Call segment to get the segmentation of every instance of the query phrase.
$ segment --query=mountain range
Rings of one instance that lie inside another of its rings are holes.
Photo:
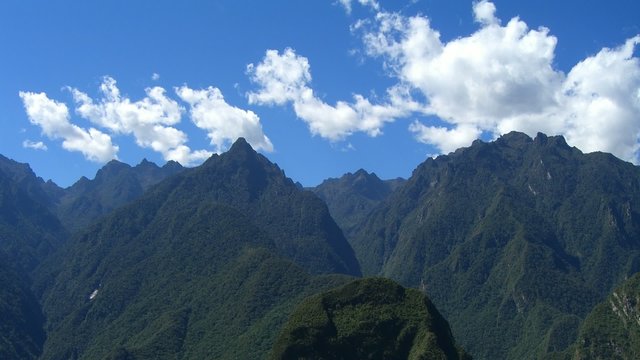
[[[359,225],[364,222],[369,212],[389,196],[392,192],[403,184],[405,180],[401,178],[383,181],[374,173],[368,173],[364,169],[360,169],[354,173],[348,173],[339,178],[331,178],[324,181],[316,187],[309,189],[326,202],[332,215],[343,231],[346,237],[350,239]]]
[[[0,156],[0,316],[0,358],[17,359],[203,359],[330,357],[340,352],[374,358],[467,358],[470,353],[475,359],[604,358],[616,353],[632,359],[638,352],[636,319],[639,294],[636,274],[640,268],[640,175],[638,167],[603,153],[585,154],[567,145],[562,137],[509,133],[491,142],[478,141],[453,153],[425,160],[408,179],[382,180],[362,169],[305,190],[241,138],[225,154],[215,155],[197,168],[185,168],[172,161],[161,167],[145,160],[135,167],[112,160],[91,179],[83,178],[65,190],[36,176],[28,166]],[[389,278],[358,279],[363,275]]]
[[[380,275],[394,279],[406,286],[423,288],[449,322],[460,344],[477,358],[548,358],[566,350],[576,338],[581,319],[618,284],[640,269],[640,173],[638,167],[603,153],[584,154],[577,149],[568,146],[562,137],[548,137],[542,134],[533,139],[521,133],[509,133],[490,143],[475,141],[471,146],[420,164],[406,183],[369,214],[351,241],[365,275]]]

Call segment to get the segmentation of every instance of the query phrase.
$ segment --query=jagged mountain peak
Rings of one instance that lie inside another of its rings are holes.
[[[354,173],[352,174],[348,173],[345,177],[349,177],[350,174],[354,182],[365,182],[382,183],[382,180],[373,172],[370,173],[365,170],[361,168]]]
[[[133,168],[142,169],[157,169],[159,168],[158,165],[153,162],[149,161],[145,158],[143,158],[141,162]]]
[[[174,171],[179,171],[185,168],[178,162],[173,160],[169,160],[166,164],[162,166],[162,169]]]
[[[377,177],[374,172],[370,173],[365,170],[366,169],[361,168],[352,174],[355,176],[360,177],[364,177],[373,176]]]
[[[276,245],[300,264],[313,272],[330,270],[350,274],[360,274],[359,266],[339,227],[335,223],[323,201],[312,193],[299,188],[276,164],[257,152],[243,139],[239,139],[227,152],[210,158],[202,165],[186,171],[174,181],[161,184],[155,191],[170,192],[172,198],[187,202],[228,203],[267,228],[272,228],[274,224],[283,222],[281,211],[287,212],[286,217],[299,220],[284,221],[277,232],[269,233],[276,241]],[[303,244],[309,241],[314,242],[315,251],[325,251],[327,260],[311,266],[304,265],[305,259],[310,257],[307,246]],[[291,234],[283,237],[283,232]],[[322,229],[314,235],[317,229]]]
[[[219,156],[226,161],[233,160],[243,161],[250,160],[255,160],[262,157],[261,155],[257,153],[249,143],[242,137],[240,137],[234,142],[227,152],[226,152]]]
[[[525,149],[533,145],[538,146],[558,147],[559,148],[567,149],[571,148],[567,143],[563,135],[559,135],[549,136],[539,131],[533,139],[528,135],[522,132],[512,131],[502,135],[493,141],[487,142],[480,139],[474,140],[470,146],[457,149],[453,154],[459,154],[471,149],[483,148],[489,146],[498,146],[519,149]]]
[[[0,171],[4,172],[11,178],[17,181],[22,181],[24,178],[31,177],[35,179],[39,179],[32,170],[28,163],[21,163],[6,157],[0,154]]]
[[[539,132],[533,140],[534,144],[541,146],[551,146],[556,147],[562,149],[569,149],[571,148],[567,143],[564,136],[560,135],[552,136],[548,136],[543,133]]]
[[[282,169],[254,150],[248,142],[243,138],[239,138],[231,147],[229,150],[219,155],[214,154],[200,166],[194,169],[198,172],[212,179],[207,184],[212,187],[214,183],[223,182],[227,182],[234,183],[237,188],[247,192],[250,198],[255,198],[265,191],[271,182],[282,183],[286,183],[289,189],[295,188],[295,185],[291,179],[287,178]]]
[[[503,144],[507,145],[511,147],[521,147],[531,143],[534,140],[526,134],[521,132],[513,131],[502,135],[495,141],[498,144]]]
[[[236,139],[236,140],[232,145],[229,151],[232,151],[242,149],[249,150],[249,149],[253,151],[253,150],[252,146],[248,143],[244,137],[240,137]]]
[[[214,154],[201,165],[204,167],[208,167],[217,164],[221,161],[228,163],[242,163],[248,160],[254,160],[261,156],[256,152],[253,148],[243,137],[239,137],[232,145],[227,151],[221,154]]]
[[[104,180],[104,178],[117,175],[124,171],[130,170],[132,168],[130,165],[117,160],[113,159],[106,164],[100,169],[96,172],[95,180]]]
[[[144,158],[139,164],[134,167],[117,160],[112,160],[98,170],[93,181],[83,177],[64,191],[60,197],[59,216],[67,228],[75,231],[89,224],[99,217],[141,196],[147,189],[168,177],[178,173],[184,169],[180,164],[171,161],[161,168]]]
[[[311,190],[326,202],[332,215],[343,231],[348,238],[351,236],[355,225],[364,219],[372,209],[376,207],[379,203],[387,198],[398,186],[404,182],[403,178],[389,181],[383,181],[374,173],[370,173],[363,169],[359,169],[354,173],[347,173],[339,178],[333,178],[327,179]]]
[[[390,186],[383,181],[374,173],[370,173],[363,169],[360,169],[353,173],[347,173],[339,178],[328,178],[313,190],[326,201],[334,195],[345,196],[348,194],[358,194],[368,199],[374,200],[378,201],[386,197],[391,191]]]

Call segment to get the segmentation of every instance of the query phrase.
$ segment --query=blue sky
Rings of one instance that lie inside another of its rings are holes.
[[[52,1],[8,0],[0,3],[0,154],[30,164],[38,175],[67,187],[84,175],[90,178],[111,157],[135,165],[145,158],[160,164],[171,158],[195,166],[211,153],[225,150],[236,136],[244,136],[260,151],[283,168],[290,177],[308,186],[362,168],[376,172],[381,178],[406,177],[426,157],[469,145],[474,138],[489,140],[511,130],[565,135],[569,143],[587,151],[607,151],[638,164],[638,137],[640,133],[640,16],[640,5],[634,0],[591,1],[383,1],[364,0],[262,1]]]

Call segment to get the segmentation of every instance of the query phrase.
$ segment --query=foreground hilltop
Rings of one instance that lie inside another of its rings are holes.
[[[455,360],[472,358],[456,347],[448,324],[425,295],[416,290],[404,288],[390,280],[381,278],[368,278],[355,281],[341,287],[308,298],[299,305],[283,328],[271,354],[271,359],[443,359]]]

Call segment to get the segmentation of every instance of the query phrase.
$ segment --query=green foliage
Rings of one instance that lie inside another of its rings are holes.
[[[83,177],[70,187],[62,191],[57,197],[56,213],[66,228],[72,231],[77,231],[89,225],[97,219],[126,204],[140,197],[147,189],[168,177],[184,170],[183,166],[171,161],[161,168],[145,159],[139,165],[132,167],[114,159],[98,171],[93,181]]]
[[[636,274],[614,290],[612,294],[604,301],[596,306],[583,322],[578,339],[574,347],[573,359],[640,359],[640,274]]]
[[[39,304],[30,289],[28,279],[10,265],[9,259],[0,253],[0,359],[36,359],[41,352],[45,337],[43,328],[44,320]]]
[[[540,133],[534,140],[521,133],[510,133],[491,143],[475,142],[472,146],[435,159],[429,159],[419,166],[408,181],[372,212],[351,240],[365,274],[387,276],[405,285],[423,288],[449,321],[458,341],[477,358],[545,358],[565,350],[577,333],[579,321],[622,280],[640,269],[640,173],[637,167],[602,153],[585,154],[568,146],[561,137],[546,137]],[[552,337],[561,331],[569,336],[562,342]]]
[[[329,215],[325,205],[313,193],[300,191],[278,168],[256,153],[243,141],[239,141],[225,155],[213,157],[200,167],[183,171],[152,188],[143,196],[93,224],[85,231],[76,234],[62,251],[45,263],[42,268],[53,280],[44,285],[43,303],[47,319],[47,339],[41,359],[101,359],[204,359],[262,359],[270,349],[277,334],[274,330],[280,328],[295,305],[305,296],[343,283],[360,272],[352,250]],[[346,275],[326,275],[335,271]]]
[[[270,358],[275,359],[458,359],[469,358],[456,348],[448,325],[429,300],[417,290],[405,289],[388,279],[376,278],[369,278],[354,281],[339,288],[310,297],[298,306],[283,329],[272,351]]]
[[[382,181],[373,173],[370,174],[361,169],[353,174],[348,173],[337,179],[329,179],[311,190],[325,201],[332,215],[343,231],[348,240],[352,237],[358,225],[363,222],[372,210],[381,202],[389,196],[391,192],[403,184],[405,180],[400,178],[387,181]]]
[[[30,273],[41,261],[61,244],[66,235],[65,230],[50,209],[50,204],[48,196],[42,189],[44,182],[33,174],[27,165],[19,164],[0,156],[0,251],[4,251],[10,259],[14,260],[20,269]]]
[[[57,219],[50,210],[52,206],[49,195],[44,189],[56,191],[55,185],[45,183],[34,175],[28,165],[15,162],[0,155],[0,359],[35,359],[42,351],[45,335],[43,328],[44,318],[37,298],[31,288],[31,278],[39,264],[57,248],[65,238],[66,233]]]

